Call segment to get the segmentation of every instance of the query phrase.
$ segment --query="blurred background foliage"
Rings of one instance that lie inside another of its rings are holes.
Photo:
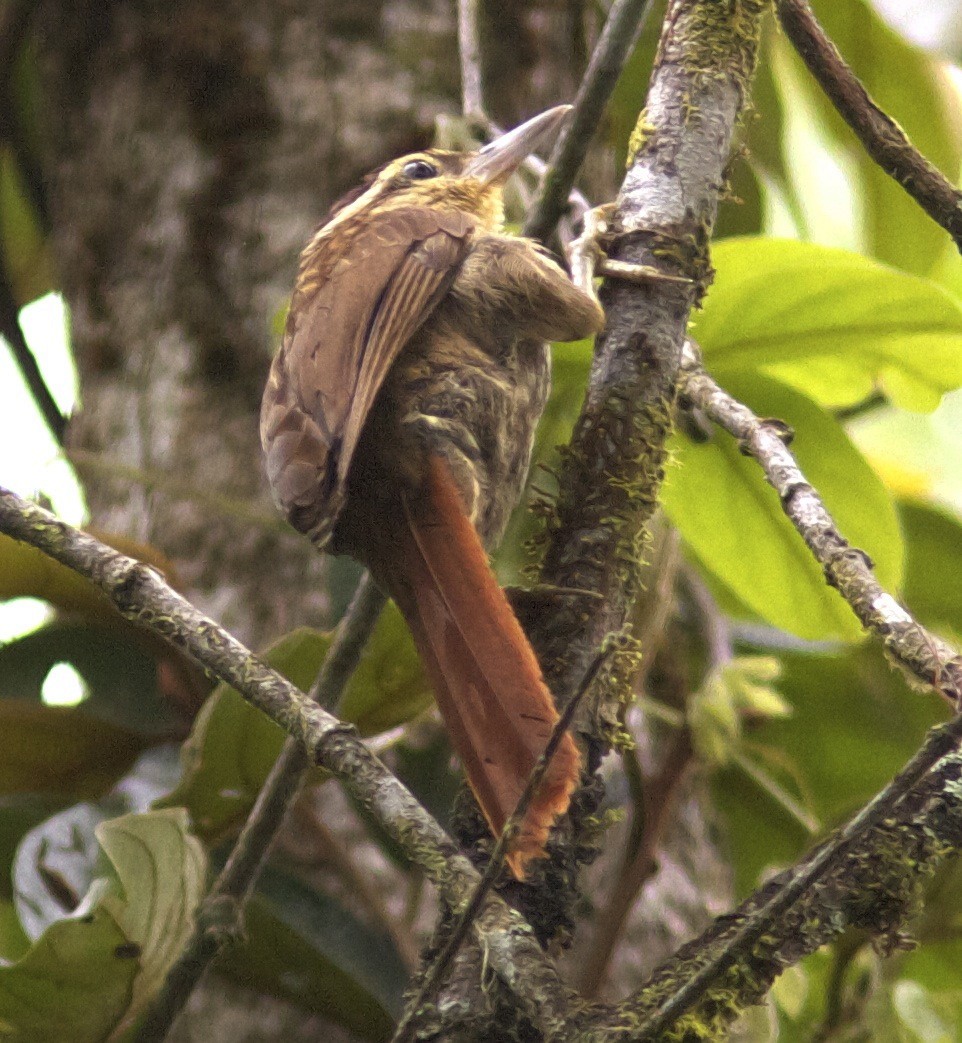
[[[962,261],[946,235],[871,161],[822,96],[775,25],[767,25],[753,102],[732,161],[714,254],[716,280],[692,326],[712,375],[756,412],[791,424],[799,461],[850,540],[870,553],[882,582],[925,624],[952,642],[962,635]],[[126,1038],[181,943],[210,866],[221,862],[282,744],[279,729],[169,649],[128,627],[93,587],[31,550],[0,537],[0,1026],[13,1025],[23,1040]],[[734,898],[742,897],[864,803],[915,751],[925,730],[948,713],[930,693],[916,693],[863,637],[843,602],[824,582],[753,463],[695,417],[679,426],[664,492],[663,530],[679,533],[683,554],[670,565],[671,604],[629,723],[690,736],[694,774],[710,788]],[[217,969],[238,984],[282,999],[362,1040],[387,1039],[431,909],[417,871],[318,774],[247,910],[247,939]],[[853,932],[782,976],[765,1009],[746,1020],[741,1033],[752,1040],[956,1040],[962,1020],[962,874],[956,866],[936,880],[915,931],[921,947],[884,960]],[[816,0],[816,13],[871,93],[951,180],[959,179],[962,144],[962,4]],[[61,410],[77,407],[65,312],[50,245],[37,138],[45,114],[29,37],[0,71],[0,253],[6,322],[17,315]],[[449,752],[430,715],[430,698],[402,623],[386,611],[341,707],[442,822],[457,786]],[[32,410],[32,398],[0,350],[0,482],[49,498],[69,521],[84,522],[82,486]],[[580,408],[592,345],[581,343],[556,348],[554,390],[540,434],[527,504],[516,513],[496,563],[506,584],[521,584],[537,550],[538,502],[553,492],[553,465]],[[663,4],[656,5],[615,93],[595,146],[595,167],[618,171],[653,61]],[[280,636],[264,656],[302,687],[310,685],[330,639],[324,630],[301,628]],[[638,795],[613,763],[610,802],[631,823],[639,814]],[[328,571],[333,624],[358,574],[348,562]],[[179,579],[162,550],[112,532],[109,541]],[[603,961],[598,988],[610,996],[626,983]],[[331,808],[354,817],[347,839],[330,828]],[[656,549],[649,587],[670,567]],[[173,495],[189,476],[158,476]],[[585,21],[589,43],[599,27],[596,10]],[[251,524],[274,524],[266,509]]]

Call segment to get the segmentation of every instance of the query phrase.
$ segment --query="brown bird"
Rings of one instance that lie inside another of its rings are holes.
[[[512,812],[558,717],[534,654],[488,564],[486,552],[500,537],[526,480],[535,429],[550,388],[549,340],[577,340],[602,328],[603,312],[533,241],[503,234],[502,186],[523,159],[564,120],[567,105],[545,112],[472,154],[428,149],[390,162],[337,203],[303,252],[282,345],[273,363],[261,410],[261,436],[273,493],[292,524],[321,548],[356,557],[395,600],[408,622],[466,777],[495,836]],[[507,858],[514,875],[523,878],[527,861],[542,854],[550,826],[566,809],[579,772],[579,754],[571,736],[564,737]]]

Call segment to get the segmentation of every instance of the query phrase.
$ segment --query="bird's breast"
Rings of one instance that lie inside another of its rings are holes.
[[[498,540],[523,489],[531,457],[534,433],[550,390],[550,363],[547,343],[515,337],[510,329],[476,331],[466,327],[443,305],[408,344],[386,378],[358,453],[352,495],[398,480],[415,496],[423,475],[427,454],[440,455],[447,464],[482,540],[489,546]]]

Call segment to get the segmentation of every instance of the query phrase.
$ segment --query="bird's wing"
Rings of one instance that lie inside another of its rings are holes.
[[[357,444],[379,388],[402,347],[429,316],[448,289],[468,251],[473,224],[467,215],[441,213],[428,208],[410,207],[378,214],[336,233],[349,244],[336,258],[324,255],[322,238],[315,263],[307,253],[299,278],[282,346],[274,361],[262,404],[261,431],[269,477],[275,496],[293,525],[324,546],[344,502],[346,480]]]

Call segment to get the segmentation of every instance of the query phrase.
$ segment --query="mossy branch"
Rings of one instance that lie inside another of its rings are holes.
[[[518,610],[553,691],[563,704],[575,689],[588,663],[609,634],[623,632],[636,602],[650,521],[658,503],[689,315],[711,275],[708,250],[736,125],[744,106],[756,60],[762,16],[769,6],[766,0],[673,0],[665,20],[659,54],[639,126],[645,129],[644,147],[635,150],[610,222],[614,233],[609,252],[615,261],[648,268],[656,274],[645,286],[610,278],[601,289],[608,324],[597,342],[585,401],[569,447],[564,450],[555,513],[548,523],[540,581],[546,587],[571,594],[552,598],[552,611]],[[564,936],[576,901],[578,873],[597,848],[600,784],[592,778],[574,801],[570,820],[556,831],[544,876],[524,889],[521,908],[541,937]],[[637,658],[626,652],[611,684],[597,686],[575,724],[589,742],[589,763],[592,771],[614,738],[613,725],[630,693]],[[458,836],[470,836],[481,849],[487,844],[483,822],[477,820],[472,830],[459,820]]]
[[[800,863],[775,877],[732,913],[722,917],[654,973],[640,991],[613,1010],[597,1012],[580,1038],[586,1043],[624,1041],[707,1041],[724,1038],[730,1025],[749,1006],[760,1001],[781,972],[853,926],[868,930],[885,951],[906,945],[905,924],[918,912],[923,884],[962,843],[962,716],[931,730],[925,744],[897,778],[844,827]]]

